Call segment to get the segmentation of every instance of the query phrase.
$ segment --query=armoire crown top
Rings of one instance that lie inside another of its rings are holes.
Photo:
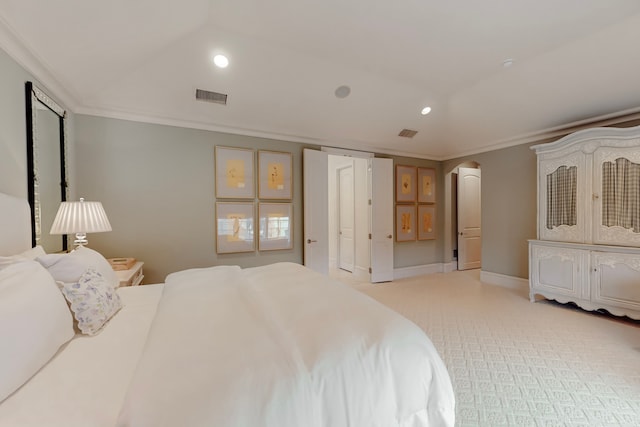
[[[638,126],[624,128],[612,127],[596,127],[578,131],[552,142],[531,146],[530,148],[539,154],[561,150],[575,151],[579,150],[588,153],[593,152],[597,147],[608,146],[614,146],[623,147],[627,145],[625,142],[640,138],[640,125]],[[598,145],[588,145],[592,141],[597,141]]]

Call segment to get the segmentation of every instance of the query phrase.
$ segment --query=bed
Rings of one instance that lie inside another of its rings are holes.
[[[428,337],[416,325],[361,293],[294,263],[281,263],[245,269],[229,265],[170,273],[164,283],[111,290],[120,303],[114,313],[92,334],[77,332],[84,320],[63,282],[54,280],[59,273],[53,267],[89,251],[78,250],[71,254],[43,254],[30,246],[27,202],[0,193],[0,338],[9,350],[0,358],[0,426],[255,426],[276,427],[355,426],[454,426],[454,395],[447,370]],[[3,286],[2,281],[17,281],[20,274],[36,275],[46,283],[27,299],[15,296],[33,281],[21,279],[21,286]],[[108,272],[91,267],[78,279],[68,284],[77,287],[84,283],[107,283]],[[55,310],[54,318],[37,327],[34,313],[42,313]],[[14,378],[34,354],[39,356],[19,378]],[[63,326],[38,335],[38,328],[52,328],[53,322]],[[36,307],[55,299],[55,309]],[[17,383],[7,389],[7,382]]]

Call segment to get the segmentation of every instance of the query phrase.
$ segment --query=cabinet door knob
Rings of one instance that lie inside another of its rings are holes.
[[[392,239],[393,235],[392,237],[392,234],[391,234],[387,235],[388,240],[389,239]]]
[[[599,199],[599,195],[597,193],[593,193],[593,200],[595,200]]]

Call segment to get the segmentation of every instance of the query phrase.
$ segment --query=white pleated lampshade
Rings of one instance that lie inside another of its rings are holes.
[[[81,197],[80,201],[74,202],[62,202],[54,220],[51,229],[50,234],[87,233],[105,232],[112,231],[112,229],[102,204],[98,202],[85,201]]]

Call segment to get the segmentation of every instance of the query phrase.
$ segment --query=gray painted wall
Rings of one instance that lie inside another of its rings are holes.
[[[134,257],[145,261],[145,283],[162,282],[168,273],[187,268],[209,266],[219,264],[236,264],[247,267],[282,261],[303,262],[302,164],[302,144],[199,130],[82,115],[76,115],[77,196],[90,200],[98,200],[102,202],[112,224],[114,232],[89,235],[89,246],[109,257]],[[263,252],[221,255],[215,254],[214,206],[215,202],[214,177],[214,149],[216,145],[292,152],[294,163],[294,249],[289,251]],[[442,262],[442,241],[438,240],[410,243],[395,243],[395,268]],[[394,158],[394,163],[436,168],[438,175],[441,171],[441,162],[405,158]],[[442,228],[441,211],[437,220],[437,227]]]
[[[436,239],[432,240],[409,242],[396,242],[394,246],[394,267],[399,268],[425,265],[443,262],[443,235],[442,231],[444,226],[444,207],[442,163],[437,161],[402,157],[392,157],[394,165],[394,173],[397,165],[406,165],[427,168],[433,168],[436,172],[436,181],[435,185],[436,197]]]
[[[145,262],[145,283],[163,282],[167,273],[193,267],[204,267],[219,264],[236,264],[247,267],[282,261],[302,262],[302,185],[301,164],[303,145],[294,143],[175,127],[79,115],[76,122],[78,184],[76,190],[79,197],[101,201],[111,222],[113,232],[89,235],[89,246],[99,251],[106,257],[134,257]],[[217,255],[215,248],[215,221],[214,148],[217,145],[291,152],[293,157],[294,250]]]
[[[2,50],[0,52],[0,100],[0,192],[27,199],[27,189],[26,126],[24,83],[33,77],[29,74]]]
[[[482,169],[481,185],[482,209],[482,270],[522,278],[528,278],[528,239],[535,239],[537,232],[537,161],[535,153],[530,146],[556,141],[565,135],[544,139],[535,142],[444,161],[442,167],[443,175],[466,161],[476,161]],[[615,124],[616,127],[628,127],[640,125],[640,119]]]
[[[526,144],[445,161],[443,165],[443,171],[447,172],[467,161],[474,161],[480,164],[482,175],[481,179],[482,251],[482,270],[511,276],[528,278],[528,239],[536,238],[536,192],[536,155],[529,147],[534,144]]]
[[[68,156],[71,198],[83,197],[102,201],[114,228],[114,232],[90,235],[88,244],[108,257],[133,256],[146,261],[147,282],[160,282],[170,272],[185,268],[234,263],[249,266],[284,260],[298,262],[302,261],[302,203],[301,154],[303,146],[299,144],[204,131],[70,114],[68,120]],[[214,211],[213,148],[220,145],[291,151],[294,155],[294,251],[216,256],[214,242]],[[483,170],[483,225],[485,238],[483,242],[483,270],[522,277],[527,277],[526,238],[535,237],[535,156],[525,145],[464,158],[480,162]],[[0,49],[0,118],[0,191],[26,198],[26,140],[24,104],[24,81],[31,80],[45,90],[34,78]],[[395,244],[395,268],[442,262],[443,193],[437,191],[437,240]],[[438,178],[437,189],[442,189],[443,170],[463,161],[459,158],[444,163],[420,159],[393,157],[394,163],[436,168]],[[500,205],[508,208],[497,212]]]
[[[113,232],[89,236],[90,245],[108,257],[133,256],[146,261],[147,282],[160,282],[170,272],[191,267],[236,263],[245,267],[279,261],[302,262],[302,202],[301,153],[304,145],[280,141],[72,114],[68,111],[67,126],[69,193],[71,200],[81,196],[103,202],[114,228]],[[394,266],[398,268],[450,261],[443,254],[444,210],[443,185],[444,173],[465,161],[477,161],[482,169],[483,270],[523,278],[528,277],[527,239],[536,238],[536,158],[527,144],[441,162],[389,156],[395,163],[435,168],[437,172],[437,221],[438,238],[434,241],[396,243]],[[216,256],[214,242],[214,213],[213,150],[214,145],[249,147],[293,152],[294,158],[294,251]],[[27,198],[26,145],[24,83],[29,80],[48,92],[31,74],[0,49],[0,192]],[[638,120],[616,126],[637,126]],[[55,100],[57,94],[47,93]]]

